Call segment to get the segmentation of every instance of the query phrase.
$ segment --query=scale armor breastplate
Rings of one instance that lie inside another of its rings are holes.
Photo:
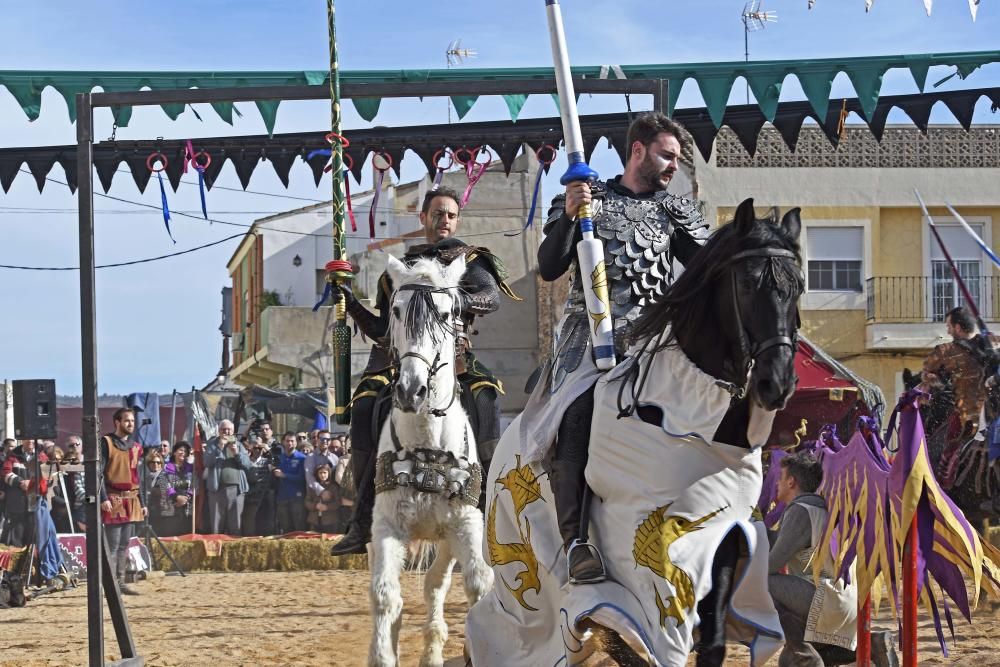
[[[648,198],[631,197],[602,182],[591,185],[595,234],[604,244],[604,255],[614,327],[614,338],[617,357],[622,358],[628,345],[633,322],[638,316],[642,306],[663,295],[674,279],[671,239],[678,227],[683,227],[688,235],[700,242],[708,237],[708,227],[695,200],[661,191]],[[566,319],[560,331],[554,357],[550,388],[554,391],[568,374],[577,369],[585,353],[591,349],[588,317],[578,267],[574,261],[573,276],[565,309]],[[549,213],[549,223],[555,222],[562,214],[563,195],[559,195],[554,201]]]
[[[632,325],[643,305],[662,296],[674,279],[671,237],[678,227],[684,227],[688,234],[699,241],[707,238],[707,226],[695,200],[663,192],[644,199],[630,197],[602,183],[591,186],[594,197],[594,235],[603,242],[615,336],[616,352],[622,356]],[[573,314],[585,315],[586,308],[579,270],[575,269],[565,311],[574,319]]]

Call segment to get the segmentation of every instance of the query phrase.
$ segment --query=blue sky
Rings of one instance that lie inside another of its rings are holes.
[[[321,0],[133,2],[129,1],[7,3],[0,26],[0,61],[5,69],[210,70],[325,69],[327,54],[325,2]],[[98,271],[99,389],[105,393],[183,390],[209,382],[219,366],[221,347],[219,332],[220,289],[229,282],[224,266],[236,244],[235,240],[207,250],[156,263]],[[342,69],[443,68],[446,44],[457,38],[478,51],[473,68],[551,65],[542,0],[454,3],[339,0],[338,21]],[[774,0],[763,7],[778,12],[779,22],[751,35],[751,59],[810,58],[997,49],[1000,13],[992,3],[983,3],[978,22],[971,22],[966,0],[937,0],[932,18],[925,17],[921,0],[878,0],[868,15],[861,0],[819,0],[810,12],[806,0]],[[741,60],[743,56],[742,0],[621,0],[601,3],[563,0],[567,36],[573,64],[628,64]],[[78,274],[0,270],[0,378],[55,377],[60,394],[80,393]],[[9,194],[0,194],[0,264],[73,265],[77,263],[75,199],[65,187],[50,183],[41,195],[29,175],[19,175]],[[231,235],[234,228],[174,217],[175,246],[167,239],[159,213],[96,197],[97,263],[124,261],[186,249]],[[173,123],[157,108],[137,109],[129,127],[117,131],[122,140],[263,133],[263,124],[252,104],[242,104],[243,115],[231,128],[205,109],[200,122],[188,111]],[[30,124],[7,91],[0,91],[0,147],[73,143],[75,135],[62,98],[50,89],[44,93],[41,118]],[[209,213],[218,219],[247,223],[264,214],[304,206],[304,201],[215,190],[209,193]],[[446,120],[445,100],[386,100],[374,125],[405,125]],[[330,120],[328,103],[285,103],[278,114],[276,132],[323,130]],[[310,198],[326,198],[328,182],[315,189],[306,167],[293,168],[291,187],[286,191],[269,169],[258,169],[251,183],[252,190]],[[151,204],[160,202],[155,182],[142,194],[125,176],[117,178],[110,195]],[[479,121],[508,117],[501,99],[483,99],[464,120]],[[1000,85],[1000,65],[983,67],[966,82],[950,81],[947,88]],[[198,209],[197,187],[183,184],[178,193],[167,192],[172,210]],[[913,93],[916,88],[908,72],[889,72],[882,93]],[[623,110],[623,99],[582,98],[581,114]],[[555,115],[551,99],[541,95],[528,100],[522,117]],[[609,175],[621,168],[617,158],[607,150],[595,156],[595,167]],[[682,91],[680,106],[697,106],[702,102],[692,81]],[[101,110],[95,120],[97,138],[111,135],[110,114]],[[403,162],[404,181],[421,176],[420,165],[413,158]],[[853,90],[843,75],[835,81],[833,96],[853,96]],[[788,78],[781,99],[803,99],[796,81]],[[998,122],[984,101],[975,114],[977,123]],[[347,104],[344,128],[366,127]],[[227,165],[218,184],[239,187],[235,175]],[[937,108],[932,122],[954,122],[947,110]],[[736,84],[732,102],[742,101],[742,86]],[[931,70],[931,84],[948,72]],[[650,102],[635,98],[634,109]],[[49,176],[63,177],[58,166]],[[548,195],[557,185],[546,181]]]

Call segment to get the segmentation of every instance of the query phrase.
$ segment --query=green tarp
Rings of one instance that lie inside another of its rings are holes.
[[[746,79],[765,118],[773,120],[784,79],[790,75],[797,77],[811,106],[821,118],[826,116],[832,82],[843,71],[853,83],[865,117],[869,120],[878,100],[884,73],[893,68],[909,69],[918,87],[923,91],[930,66],[953,66],[961,79],[982,65],[1000,61],[1000,51],[772,61],[676,64],[672,65],[627,65],[609,70],[622,72],[626,77],[669,80],[668,109],[672,113],[685,80],[695,79],[714,125],[720,127],[733,84],[739,76]],[[327,71],[168,72],[54,71],[0,70],[0,85],[6,87],[31,121],[40,117],[42,91],[49,86],[58,91],[68,103],[71,122],[75,117],[74,94],[99,88],[109,92],[168,89],[286,85],[326,85]],[[552,68],[390,70],[342,71],[342,83],[384,83],[544,79],[553,79]],[[360,116],[369,122],[377,116],[381,99],[368,97],[352,100]],[[269,133],[274,128],[279,101],[256,102]],[[573,76],[589,78],[608,77],[609,66],[573,67]],[[514,92],[503,96],[514,121],[528,96]],[[467,114],[478,98],[474,96],[456,96],[451,98],[460,119]],[[225,122],[232,123],[233,103],[215,103],[211,105]],[[119,126],[126,126],[132,113],[130,107],[114,109]],[[182,104],[169,104],[162,107],[172,120],[185,110]]]

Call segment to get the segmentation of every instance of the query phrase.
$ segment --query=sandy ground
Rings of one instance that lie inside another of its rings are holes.
[[[183,577],[164,577],[137,584],[143,596],[125,598],[135,641],[148,666],[231,666],[243,665],[348,666],[365,665],[370,632],[367,597],[368,571],[324,571],[320,572],[198,573]],[[0,667],[79,666],[87,662],[86,588],[41,597],[21,609],[0,610]],[[949,659],[940,655],[929,623],[921,623],[921,665],[968,665],[978,667],[1000,666],[1000,620],[986,610],[977,613],[974,624],[959,623]],[[424,611],[419,576],[406,573],[403,583],[405,605],[401,641],[404,667],[416,666],[422,646],[421,627]],[[446,649],[447,667],[462,667],[465,605],[460,575],[456,575],[445,606],[450,633]],[[109,619],[105,624],[107,659],[119,657]],[[731,650],[727,665],[748,665],[748,653],[738,645]],[[592,659],[591,665],[610,664]]]

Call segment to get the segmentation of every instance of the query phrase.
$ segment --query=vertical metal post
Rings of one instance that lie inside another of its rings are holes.
[[[169,439],[171,447],[171,459],[172,457],[172,449],[175,443],[176,408],[177,392],[176,388],[172,392],[171,408],[170,433]]]
[[[102,521],[99,510],[99,429],[97,405],[96,337],[96,306],[93,201],[93,112],[90,92],[76,94],[77,126],[77,188],[79,216],[79,245],[83,413],[82,424],[82,437],[84,450],[87,577],[89,667],[99,667],[104,664],[103,599],[102,571],[104,538]]]

